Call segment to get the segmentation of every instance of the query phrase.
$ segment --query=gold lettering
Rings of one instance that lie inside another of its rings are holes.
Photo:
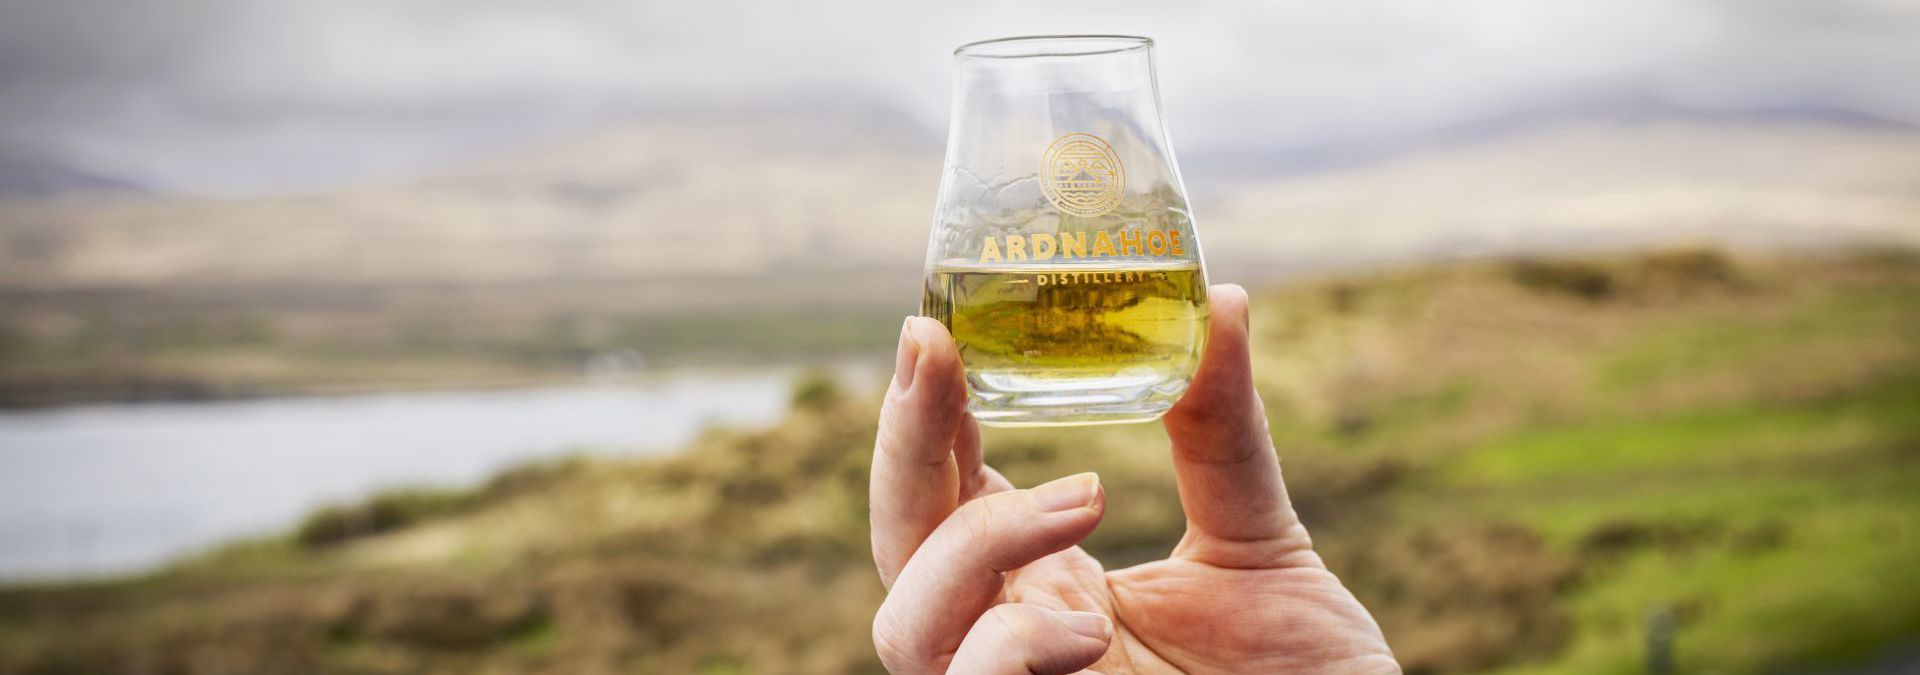
[[[1172,255],[1177,256],[1183,256],[1184,254],[1180,237],[1180,230],[1170,230],[1168,234],[1169,242],[1169,250]]]
[[[1105,256],[1110,257],[1116,255],[1116,251],[1112,241],[1108,234],[1105,230],[1096,231],[1095,244],[1093,251],[1094,257]]]
[[[1144,255],[1144,250],[1141,240],[1140,232],[1137,230],[1121,230],[1120,255]]]
[[[1061,254],[1062,258],[1087,257],[1087,239],[1085,231],[1070,233],[1062,233],[1059,237],[1061,245]]]
[[[1051,275],[1042,273],[1042,274],[1036,275],[1036,286],[1046,286],[1050,284],[1050,279]]]
[[[994,237],[988,236],[984,238],[983,247],[979,260],[980,263],[993,262],[1001,262],[1003,259],[998,246]]]
[[[1051,259],[1056,251],[1056,237],[1052,234],[1042,233],[1031,234],[1033,242],[1033,259],[1037,261]]]
[[[1017,260],[1027,260],[1026,245],[1026,241],[1023,235],[1011,234],[1006,236],[1006,256],[1008,261]]]
[[[1148,232],[1146,241],[1148,251],[1154,255],[1158,256],[1163,255],[1167,252],[1167,241],[1166,232],[1156,229]]]

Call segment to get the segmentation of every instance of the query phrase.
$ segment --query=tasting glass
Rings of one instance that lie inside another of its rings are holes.
[[[1088,35],[1020,37],[972,43],[958,47],[950,134],[928,250],[922,313],[944,322],[955,338],[968,375],[969,409],[981,423],[997,427],[1152,421],[1169,409],[1186,389],[1204,348],[1208,311],[1201,249],[1164,125],[1154,69],[1154,43],[1144,37]]]

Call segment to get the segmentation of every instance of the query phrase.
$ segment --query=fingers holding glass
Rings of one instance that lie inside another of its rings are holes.
[[[1164,420],[1171,442],[1181,499],[1191,527],[1176,553],[1226,567],[1253,567],[1287,563],[1289,555],[1306,550],[1307,537],[1289,503],[1262,404],[1254,386],[1250,361],[1249,303],[1245,290],[1227,283],[1209,288],[1211,314],[1206,351],[1190,388]]]
[[[1095,474],[1078,474],[1028,490],[997,492],[966,503],[945,520],[915,553],[899,575],[875,619],[874,640],[883,661],[891,672],[941,672],[943,663],[954,656],[982,616],[999,601],[1005,574],[1075,545],[1092,532],[1104,511],[1104,493]],[[1000,641],[991,635],[982,639]]]
[[[966,389],[959,354],[945,328],[939,322],[921,317],[909,317],[903,326],[899,342],[896,373],[886,395],[880,416],[870,482],[870,519],[874,557],[883,582],[890,583],[918,547],[960,503],[962,475],[954,452],[956,440],[970,444],[964,451],[973,466],[978,467],[978,433],[965,413]]]

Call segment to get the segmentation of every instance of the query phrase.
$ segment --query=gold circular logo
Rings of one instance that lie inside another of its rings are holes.
[[[1059,137],[1051,144],[1042,158],[1040,173],[1042,189],[1047,199],[1062,212],[1080,216],[1100,216],[1112,211],[1118,204],[1126,183],[1125,173],[1119,157],[1105,141],[1091,134],[1073,133]]]

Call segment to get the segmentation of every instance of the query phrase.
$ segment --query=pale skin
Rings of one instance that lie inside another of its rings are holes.
[[[1208,348],[1190,389],[1164,419],[1188,531],[1166,559],[1110,572],[1078,546],[1101,520],[1107,499],[1095,473],[1067,476],[1030,489],[1017,489],[984,462],[979,427],[967,413],[962,363],[950,335],[938,321],[914,316],[903,327],[896,371],[882,410],[870,489],[873,552],[888,595],[876,617],[872,633],[881,661],[891,673],[1063,674],[1068,673],[1400,673],[1399,668],[1371,615],[1324,565],[1290,503],[1249,365],[1246,293],[1235,285],[1210,288],[1211,318]]]

